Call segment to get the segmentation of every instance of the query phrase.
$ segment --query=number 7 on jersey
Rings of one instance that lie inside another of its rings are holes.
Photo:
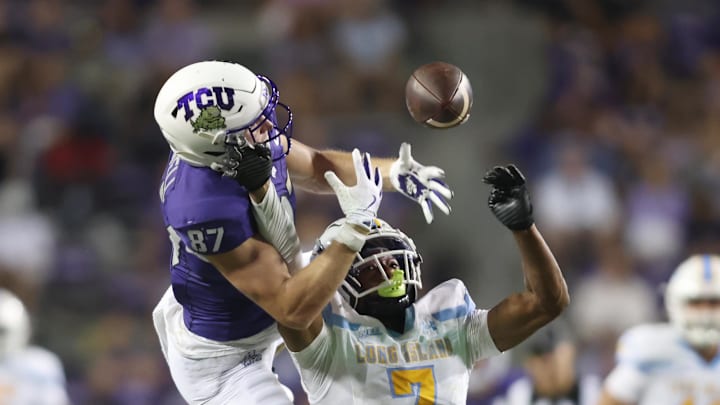
[[[396,368],[387,370],[390,383],[391,395],[394,397],[403,397],[414,396],[418,398],[417,405],[434,405],[436,401],[436,384],[434,375],[434,371],[432,367],[421,367],[417,368]]]

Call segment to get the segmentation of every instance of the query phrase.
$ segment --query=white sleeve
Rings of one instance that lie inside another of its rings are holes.
[[[18,371],[32,382],[32,403],[38,403],[52,405],[66,405],[70,403],[66,388],[66,380],[64,370],[61,361],[57,355],[43,348],[37,347],[31,347],[23,360],[23,368]]]
[[[617,400],[628,403],[637,403],[647,382],[647,376],[638,369],[630,364],[624,363],[620,363],[610,372],[605,381],[604,386],[608,393],[612,395]]]
[[[323,323],[323,327],[317,337],[305,348],[298,352],[289,351],[292,359],[301,376],[303,386],[311,403],[315,403],[323,398],[329,389],[332,382],[330,371],[332,364],[333,357],[332,352],[334,348],[332,332],[327,324]]]
[[[297,257],[300,250],[300,242],[295,227],[292,208],[287,200],[283,200],[278,196],[275,188],[272,182],[269,182],[269,187],[262,201],[257,203],[250,198],[253,212],[258,228],[259,233],[269,242],[274,246],[288,264],[292,263]]]
[[[47,404],[51,404],[66,405],[70,403],[66,388],[66,381],[64,371],[59,359],[57,359],[57,366],[54,375],[54,383],[50,384],[46,391]]]
[[[487,318],[488,310],[476,309],[469,314],[465,322],[465,333],[469,357],[471,364],[483,358],[499,355],[501,353],[497,348],[490,334],[487,322]]]

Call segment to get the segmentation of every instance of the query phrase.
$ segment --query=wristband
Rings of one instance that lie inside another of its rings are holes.
[[[344,223],[338,231],[334,238],[334,240],[345,245],[350,249],[356,252],[360,251],[364,245],[367,237],[367,235],[362,233],[355,229],[353,225],[348,223]]]

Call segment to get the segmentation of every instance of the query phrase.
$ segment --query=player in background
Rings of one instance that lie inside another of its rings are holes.
[[[31,330],[29,314],[21,301],[13,293],[0,287],[0,404],[68,405],[69,401],[65,385],[65,375],[60,359],[53,353],[41,347],[29,345]]]
[[[431,204],[436,204],[442,212],[449,213],[450,189],[442,182],[443,172],[437,167],[420,165],[411,156],[409,144],[402,144],[399,159],[374,159],[374,170],[367,154],[314,149],[292,138],[292,113],[280,100],[276,84],[236,63],[208,61],[188,65],[172,75],[160,89],[155,106],[155,118],[172,151],[160,188],[162,211],[173,248],[170,271],[172,284],[153,312],[154,324],[173,379],[183,398],[190,403],[290,404],[290,397],[271,370],[274,354],[281,341],[275,322],[305,329],[318,315],[338,287],[357,252],[361,249],[381,199],[382,184],[385,190],[397,190],[421,204],[427,222],[433,221]],[[335,192],[347,221],[335,236],[337,243],[306,268],[295,271],[299,242],[294,227],[295,187],[319,193]],[[276,108],[287,110],[287,121],[278,123]],[[269,241],[260,236],[261,232],[272,237]]]
[[[518,348],[521,355],[521,363],[525,375],[513,382],[508,388],[505,396],[494,400],[491,405],[596,405],[600,392],[601,380],[598,376],[591,374],[583,374],[577,369],[576,358],[577,346],[560,318],[544,327],[532,336]]]
[[[617,348],[616,365],[606,378],[599,405],[715,405],[720,403],[720,354],[717,349],[720,342],[720,255],[692,255],[678,266],[670,278],[665,293],[665,303],[670,323],[661,323],[641,325],[631,328],[620,337]]]
[[[510,295],[490,310],[477,309],[462,281],[453,279],[440,284],[418,300],[418,291],[422,286],[420,265],[422,261],[411,239],[385,222],[377,220],[342,285],[322,314],[304,329],[281,323],[278,327],[300,373],[303,385],[311,404],[419,404],[465,404],[470,373],[475,362],[482,358],[496,355],[515,346],[561,313],[569,301],[566,283],[553,256],[533,222],[532,207],[523,176],[514,165],[497,167],[485,174],[484,181],[493,186],[488,205],[496,217],[512,231],[520,253],[526,284],[525,292]],[[345,220],[339,220],[329,226],[317,242],[314,251],[317,260],[324,252],[337,244],[332,238],[344,225]]]

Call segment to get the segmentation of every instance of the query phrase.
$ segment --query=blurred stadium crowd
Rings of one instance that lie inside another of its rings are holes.
[[[34,315],[35,341],[59,354],[65,365],[70,395],[75,404],[172,404],[181,402],[167,374],[150,321],[150,312],[168,284],[168,244],[160,213],[156,187],[169,151],[152,117],[154,98],[164,80],[182,65],[202,59],[234,60],[274,79],[296,116],[295,136],[311,146],[358,147],[375,155],[392,156],[402,140],[411,142],[418,160],[443,167],[455,192],[452,215],[427,226],[418,212],[399,196],[387,196],[380,215],[412,236],[425,260],[423,277],[428,287],[453,276],[465,280],[479,307],[487,307],[521,286],[520,269],[510,241],[486,209],[487,189],[477,180],[492,165],[515,161],[526,173],[533,192],[537,222],[555,252],[569,281],[572,300],[566,320],[577,348],[577,372],[602,376],[611,368],[615,337],[629,325],[663,319],[661,286],[676,264],[691,252],[720,252],[720,8],[715,1],[565,0],[532,1],[370,0],[0,0],[0,275],[0,284],[18,293]],[[416,65],[440,59],[461,66],[474,85],[475,105],[470,122],[442,133],[421,127],[410,120],[403,102],[404,82]],[[299,194],[298,229],[305,249],[339,213],[335,199]],[[523,346],[506,361],[480,366],[470,397],[479,405],[521,373]],[[303,398],[288,361],[279,364],[281,377]]]

